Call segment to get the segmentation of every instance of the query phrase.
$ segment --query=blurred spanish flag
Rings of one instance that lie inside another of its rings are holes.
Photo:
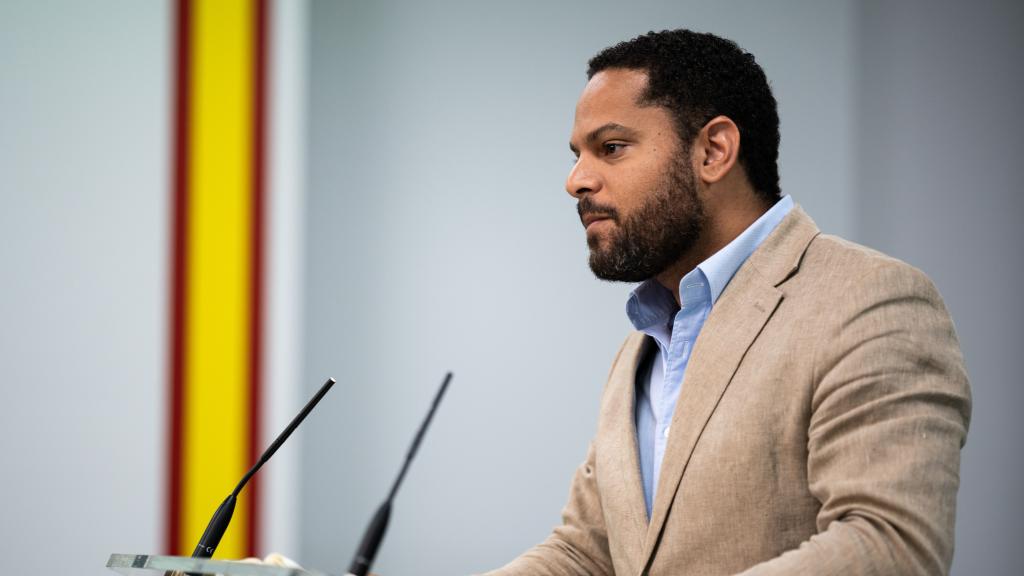
[[[169,431],[166,546],[168,553],[190,555],[215,508],[259,455],[261,447],[261,363],[263,339],[263,290],[267,115],[268,6],[266,0],[174,0],[174,49],[171,280]],[[230,558],[258,554],[260,480],[257,476],[244,491],[231,526],[220,545],[216,556]]]

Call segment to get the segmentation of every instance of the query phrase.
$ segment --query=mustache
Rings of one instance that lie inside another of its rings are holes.
[[[577,204],[576,208],[581,221],[587,215],[593,214],[607,217],[617,222],[619,215],[616,208],[609,206],[603,206],[598,204],[589,196],[584,196]]]

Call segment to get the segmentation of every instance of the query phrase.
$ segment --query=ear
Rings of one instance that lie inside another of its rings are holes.
[[[700,131],[695,141],[695,172],[702,181],[709,184],[722,180],[732,169],[736,163],[740,148],[740,133],[738,128],[732,120],[725,116],[717,116],[709,121]]]

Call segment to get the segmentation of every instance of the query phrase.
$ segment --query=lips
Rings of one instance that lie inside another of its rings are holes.
[[[612,219],[611,215],[596,213],[588,213],[590,214],[581,215],[581,221],[584,227],[587,228],[592,224],[599,221]]]

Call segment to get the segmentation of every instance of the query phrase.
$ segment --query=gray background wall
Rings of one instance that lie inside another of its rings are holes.
[[[392,2],[314,2],[311,9],[310,120],[305,382],[335,372],[346,386],[342,418],[311,423],[302,479],[303,560],[316,567],[343,567],[387,485],[444,369],[455,369],[453,388],[400,497],[378,568],[384,574],[462,573],[497,566],[545,536],[558,519],[571,475],[593,431],[597,402],[608,364],[628,326],[621,310],[628,287],[597,283],[586,268],[583,238],[562,183],[571,163],[566,144],[586,59],[601,47],[651,29],[687,26],[731,37],[758,56],[774,86],[783,123],[782,187],[809,210],[822,228],[884,250],[925,269],[943,292],[957,322],[975,389],[975,418],[964,460],[955,574],[1009,574],[1018,563],[1014,548],[1021,538],[1019,418],[1021,391],[1010,360],[1020,347],[1021,306],[1013,296],[1019,282],[1022,203],[1012,179],[1022,137],[1017,113],[1022,12],[1010,2],[938,3],[774,2],[520,3],[516,5],[445,1],[423,6]]]
[[[1011,574],[1020,572],[1020,545],[1024,538],[1020,520],[1024,515],[1022,450],[1019,443],[1024,436],[1020,415],[1024,402],[1018,358],[1023,347],[1024,308],[1021,299],[1024,200],[1020,180],[1020,156],[1024,148],[1024,122],[1020,113],[1021,63],[1024,59],[1024,5],[1012,2],[924,2],[902,3],[871,2],[861,10],[863,25],[859,54],[857,235],[860,240],[919,266],[933,278],[953,314],[973,387],[974,415],[962,461],[962,483],[958,503],[957,547],[954,559],[954,574]]]

